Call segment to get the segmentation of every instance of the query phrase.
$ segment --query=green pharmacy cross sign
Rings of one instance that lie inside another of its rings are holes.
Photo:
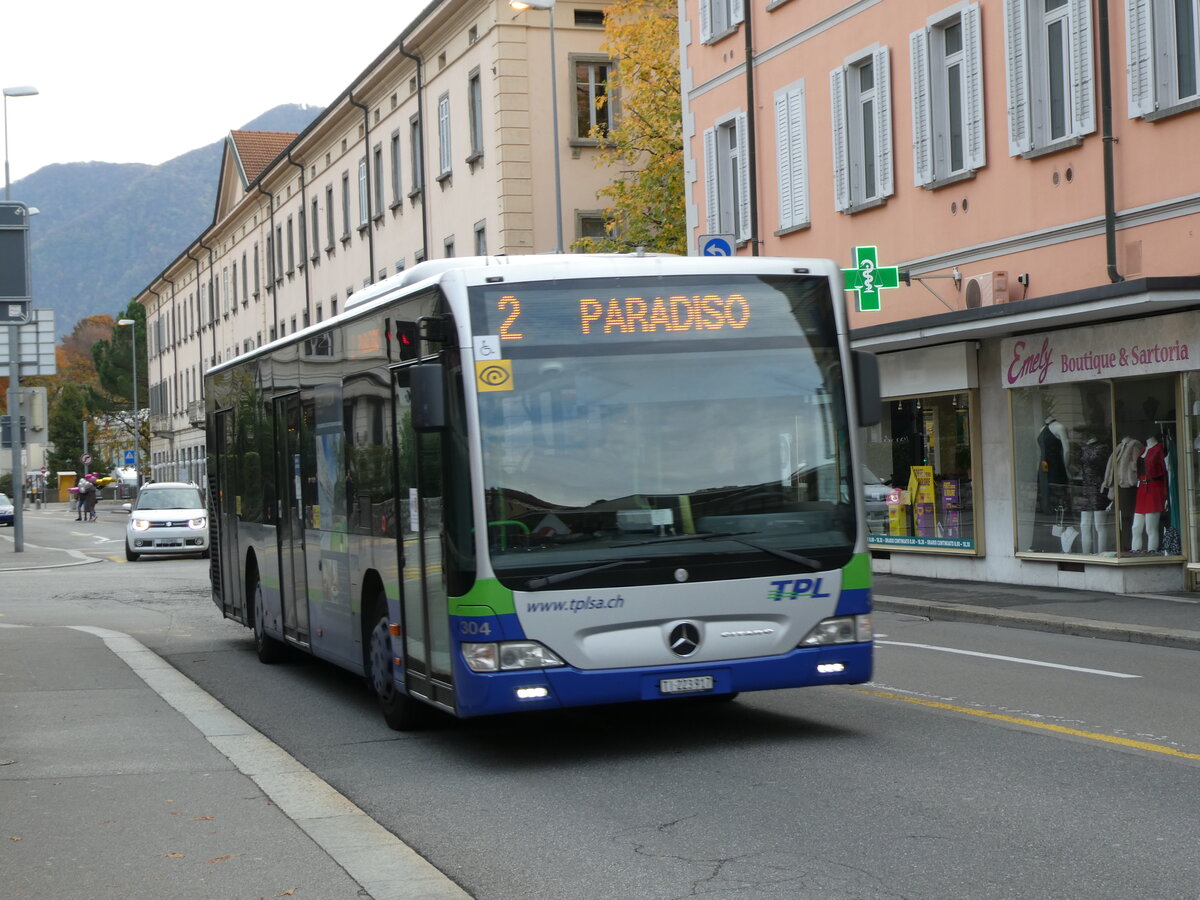
[[[847,291],[858,291],[859,312],[880,311],[880,291],[884,288],[898,288],[900,279],[899,268],[894,266],[882,267],[877,264],[877,246],[861,246],[855,248],[855,268],[842,269],[845,281],[844,286]]]

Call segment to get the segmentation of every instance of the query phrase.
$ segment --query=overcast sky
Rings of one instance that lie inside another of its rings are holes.
[[[287,103],[327,106],[428,4],[428,0],[346,0],[332,4],[311,2],[271,3],[260,0],[208,0],[201,4],[180,5],[162,0],[115,0],[105,3],[76,0],[12,0],[0,14],[0,87],[34,86],[39,95],[7,98],[8,158],[13,182],[50,163],[86,161],[160,163],[218,140],[270,108]]]

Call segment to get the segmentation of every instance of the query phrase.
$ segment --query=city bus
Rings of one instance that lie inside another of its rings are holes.
[[[341,313],[216,365],[205,376],[213,600],[225,616],[252,628],[258,657],[268,664],[300,651],[363,675],[391,728],[416,728],[440,711],[461,717],[650,700],[729,699],[743,691],[867,682],[872,672],[870,565],[862,500],[858,428],[880,417],[878,366],[873,355],[849,350],[841,271],[829,260],[566,254],[429,260],[351,295]]]

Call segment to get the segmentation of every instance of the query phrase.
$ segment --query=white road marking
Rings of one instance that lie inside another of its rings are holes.
[[[957,649],[919,643],[900,642],[875,639],[876,644],[940,651],[955,654],[965,655],[1023,664],[1105,676],[1109,677],[1133,679],[1143,677],[1138,675],[1081,667],[1036,660]]]

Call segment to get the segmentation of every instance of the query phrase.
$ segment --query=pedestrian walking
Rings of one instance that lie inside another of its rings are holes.
[[[96,521],[97,517],[96,512],[96,504],[98,500],[99,488],[97,484],[95,475],[89,474],[86,478],[90,485],[90,489],[88,493],[87,498],[85,517],[85,521]]]

